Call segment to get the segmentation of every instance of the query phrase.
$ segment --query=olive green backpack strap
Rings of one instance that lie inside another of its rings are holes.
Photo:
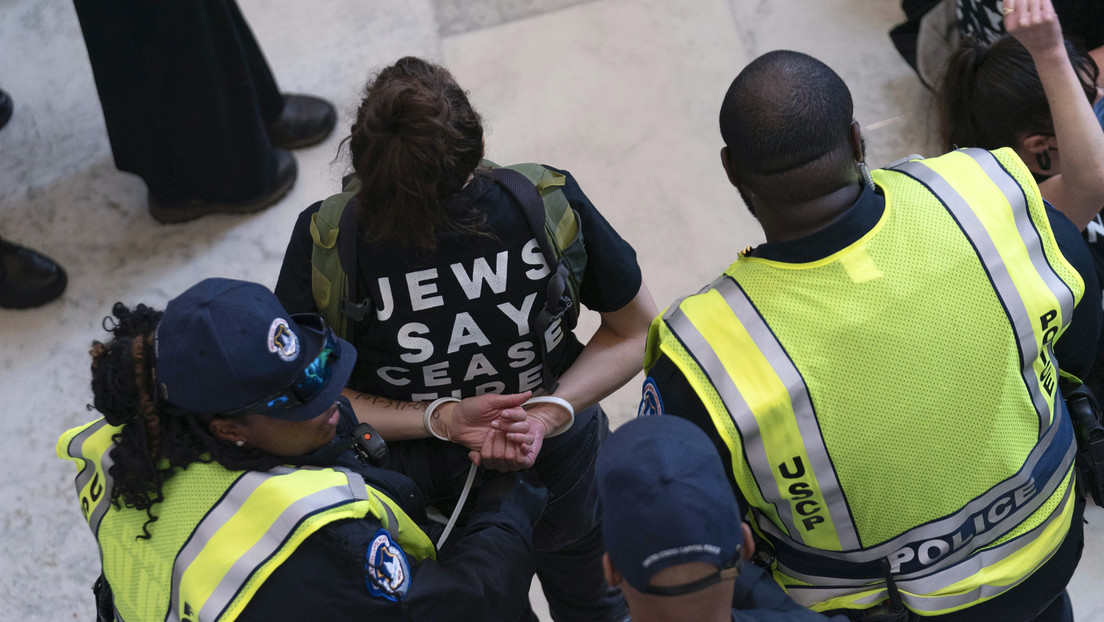
[[[482,164],[495,168],[505,168],[519,172],[535,186],[543,202],[545,234],[550,242],[556,259],[561,261],[567,268],[566,286],[574,309],[572,325],[578,316],[579,292],[586,266],[587,258],[577,212],[570,205],[562,189],[566,182],[566,176],[535,163],[526,163],[501,167],[485,160]]]
[[[578,317],[578,286],[582,278],[586,257],[577,213],[571,208],[562,191],[566,177],[535,164],[525,164],[508,167],[491,167],[492,179],[506,191],[520,208],[536,239],[551,273],[548,281],[545,305],[538,311],[533,327],[542,364],[542,387],[550,393],[554,392],[558,383],[555,371],[560,367],[550,358],[550,351],[554,348],[552,328],[565,322],[567,331],[575,327]]]
[[[324,200],[320,208],[311,218],[310,231],[313,242],[311,279],[312,293],[318,311],[332,328],[340,335],[347,338],[351,337],[350,321],[362,321],[365,316],[365,302],[354,303],[356,278],[356,252],[357,234],[359,230],[355,200],[357,189],[355,183],[346,186],[345,190]],[[344,230],[346,235],[338,235]]]

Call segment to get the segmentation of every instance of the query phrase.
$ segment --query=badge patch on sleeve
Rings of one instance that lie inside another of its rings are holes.
[[[401,600],[409,590],[411,585],[410,567],[405,554],[399,546],[394,543],[386,530],[380,529],[375,535],[366,553],[365,569],[367,589],[372,596],[379,597],[395,602]]]
[[[663,414],[663,402],[656,384],[653,378],[649,377],[645,381],[643,387],[641,400],[638,409],[637,418],[641,417],[654,416]]]

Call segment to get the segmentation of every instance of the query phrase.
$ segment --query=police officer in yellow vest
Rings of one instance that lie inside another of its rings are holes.
[[[820,61],[799,52],[775,51],[757,58],[733,81],[720,111],[723,168],[765,231],[767,243],[746,251],[711,285],[672,304],[652,325],[644,364],[648,372],[640,415],[670,413],[687,417],[710,434],[764,550],[772,551],[775,577],[800,604],[860,620],[1072,620],[1064,588],[1080,556],[1082,506],[1073,489],[1074,435],[1059,387],[1090,368],[1101,310],[1090,260],[1073,224],[1043,202],[1029,171],[1012,150],[961,150],[933,159],[916,159],[869,173],[849,91],[838,75]]]
[[[82,512],[98,542],[104,569],[96,588],[100,620],[230,621],[235,620],[530,620],[526,600],[505,596],[527,592],[533,567],[530,533],[547,495],[516,477],[493,479],[482,487],[469,531],[439,556],[428,534],[417,524],[426,518],[417,489],[407,477],[373,466],[382,456],[363,428],[353,437],[354,416],[339,397],[355,361],[355,350],[315,315],[289,316],[270,291],[256,283],[208,278],[169,303],[163,314],[141,304],[132,310],[119,303],[113,309],[113,340],[92,345],[94,405],[105,417],[63,433],[56,451],[77,465],[76,487]]]

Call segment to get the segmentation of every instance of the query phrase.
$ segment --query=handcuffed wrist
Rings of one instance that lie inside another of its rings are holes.
[[[432,416],[436,409],[444,403],[453,402],[458,402],[462,401],[458,398],[447,396],[432,401],[426,409],[423,418],[423,424],[425,429],[428,434],[440,440],[448,442],[453,442],[449,435],[443,436],[436,431],[432,426]]]
[[[569,418],[567,422],[544,434],[544,438],[550,438],[562,434],[572,427],[575,416],[574,409],[570,403],[561,398],[553,396],[535,396],[526,401],[523,405],[523,407],[533,404],[544,403],[548,403],[555,404],[565,409],[569,413]]]

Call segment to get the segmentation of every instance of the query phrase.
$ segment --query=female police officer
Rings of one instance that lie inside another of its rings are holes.
[[[530,528],[543,507],[544,493],[516,480],[497,480],[482,491],[470,532],[456,543],[448,560],[437,560],[434,545],[414,520],[425,516],[414,486],[405,477],[359,461],[351,449],[351,415],[338,399],[356,357],[350,344],[336,337],[318,316],[290,316],[263,285],[223,279],[206,279],[169,303],[163,314],[140,304],[134,310],[116,303],[110,342],[95,342],[91,351],[94,405],[105,417],[66,432],[58,442],[58,454],[78,465],[76,485],[83,513],[97,539],[103,563],[97,603],[103,619],[138,620],[409,619],[516,619],[528,613],[507,595],[528,590],[525,570],[531,573]]]

